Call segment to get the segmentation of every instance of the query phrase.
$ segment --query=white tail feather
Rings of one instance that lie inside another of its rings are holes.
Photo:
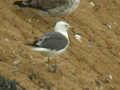
[[[45,48],[41,48],[33,47],[32,50],[35,51],[49,51],[49,50]]]

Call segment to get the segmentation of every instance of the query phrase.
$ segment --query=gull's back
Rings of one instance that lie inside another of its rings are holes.
[[[51,50],[57,50],[55,51],[62,49],[64,49],[67,45],[69,42],[67,38],[63,35],[58,32],[50,32],[44,35],[38,40],[33,43],[33,45],[34,47],[47,48]]]
[[[74,11],[75,11],[75,9],[79,6],[80,0],[23,0],[23,4],[29,6],[29,7],[37,9],[41,11],[45,14],[45,13],[50,15],[53,16],[57,16],[62,17],[66,16],[70,14]]]
[[[44,10],[52,9],[55,8],[63,6],[68,6],[70,4],[71,0],[30,0],[29,4],[33,7],[36,8],[40,8]]]

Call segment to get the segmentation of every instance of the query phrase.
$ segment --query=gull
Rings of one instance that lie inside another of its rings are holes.
[[[44,52],[44,55],[48,57],[48,69],[49,67],[49,57],[52,57],[57,56],[64,52],[67,48],[69,44],[69,39],[67,31],[70,26],[67,22],[63,21],[58,21],[60,22],[57,22],[54,28],[54,32],[49,32],[41,36],[39,40],[36,40],[31,44],[33,52],[34,51],[39,51]],[[56,65],[54,66],[55,70],[54,70],[56,73]]]
[[[36,9],[42,13],[43,11],[44,14],[48,14],[52,16],[56,16],[61,17],[67,16],[72,13],[72,12],[76,10],[80,3],[80,0],[24,0],[21,2],[21,6],[26,7],[28,7]],[[19,2],[18,0],[17,2]]]

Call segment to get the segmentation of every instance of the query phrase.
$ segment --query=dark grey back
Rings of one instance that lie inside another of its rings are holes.
[[[34,42],[33,46],[38,47],[47,48],[53,50],[59,50],[65,48],[69,41],[68,40],[65,36],[58,32],[50,32],[48,33],[43,36],[38,40]]]

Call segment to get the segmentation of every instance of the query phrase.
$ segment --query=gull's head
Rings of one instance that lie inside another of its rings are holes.
[[[63,21],[58,21],[60,22],[57,22],[54,29],[56,30],[54,31],[65,32],[66,32],[70,26],[67,22]]]

